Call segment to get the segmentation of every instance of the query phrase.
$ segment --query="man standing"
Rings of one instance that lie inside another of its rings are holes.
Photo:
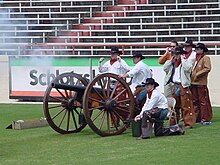
[[[101,58],[100,58],[98,66],[99,72],[102,73],[106,72],[109,73],[113,73],[119,75],[123,75],[130,70],[129,67],[126,62],[122,59],[121,59],[120,55],[123,53],[116,47],[112,47],[110,52],[111,56],[111,59],[106,62],[102,65],[102,63],[104,59],[103,57]]]
[[[191,89],[193,96],[193,100],[194,108],[196,115],[197,119],[196,122],[209,122],[212,118],[212,109],[210,100],[209,96],[209,92],[207,86],[207,81],[208,75],[211,70],[211,62],[209,57],[205,55],[205,52],[208,52],[208,50],[205,45],[206,44],[200,43],[199,42],[196,46],[196,61],[194,64],[194,65],[191,76],[192,81],[191,84]]]
[[[138,51],[135,51],[131,54],[133,54],[132,59],[133,57],[133,62],[135,65],[131,70],[122,76],[123,78],[130,77],[132,78],[132,82],[130,86],[131,89],[134,94],[135,89],[138,85],[142,85],[142,81],[143,83],[147,78],[151,78],[152,76],[152,72],[149,67],[149,66],[145,64],[142,60],[146,58],[142,55],[142,53]]]
[[[170,43],[170,47],[169,45],[166,49],[166,51],[163,56],[160,57],[158,61],[160,65],[161,64],[164,64],[167,60],[171,60],[172,59],[172,55],[174,50],[177,45],[178,47],[178,42],[174,40],[173,39]]]
[[[172,82],[174,83],[174,89],[173,96],[176,100],[176,106],[175,108],[177,121],[178,120],[180,119],[180,108],[181,110],[185,128],[193,128],[194,125],[196,121],[195,111],[194,113],[192,98],[192,94],[190,90],[191,80],[191,73],[192,67],[194,60],[185,58],[186,51],[183,50],[183,48],[179,46],[175,48],[174,53],[172,60],[167,60],[164,65],[163,68],[167,75],[165,79],[165,84]],[[174,125],[175,121],[171,119],[170,121],[170,125]]]
[[[168,106],[166,97],[155,88],[160,85],[152,78],[147,78],[145,82],[142,84],[144,84],[147,91],[147,99],[140,113],[136,116],[134,120],[136,121],[141,119],[142,117],[142,122],[141,126],[142,134],[137,140],[146,139],[150,137],[151,133],[150,131],[149,133],[149,127],[151,127],[153,122],[154,124],[154,130],[155,136],[159,136],[178,135],[183,135],[184,131],[181,126],[177,124],[173,126],[166,128],[163,127],[164,120],[166,119],[168,111]]]
[[[195,60],[196,58],[196,52],[192,49],[195,48],[196,45],[192,43],[194,42],[190,39],[187,39],[185,43],[184,45],[183,43],[184,48],[187,53],[185,54],[185,58],[188,59],[190,59]]]
[[[160,57],[158,61],[160,65],[161,64],[164,64],[167,60],[171,60],[173,55],[173,52],[175,48],[176,47],[178,46],[178,42],[174,40],[173,39],[170,43],[170,46],[166,48],[166,51],[163,56]],[[172,95],[172,91],[174,87],[174,85],[171,81],[170,83],[164,85],[164,95],[167,97],[171,97]],[[167,74],[166,76],[168,76]],[[166,80],[166,77],[165,78]]]

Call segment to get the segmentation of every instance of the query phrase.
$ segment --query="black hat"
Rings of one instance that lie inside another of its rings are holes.
[[[195,47],[197,45],[193,44],[193,40],[189,39],[187,39],[183,45],[184,46],[192,46],[194,49]]]
[[[132,54],[133,55],[132,58],[137,57],[141,57],[141,59],[145,59],[145,58],[140,51],[133,51]]]
[[[154,87],[156,87],[160,85],[156,82],[155,81],[153,78],[147,78],[145,82],[143,82],[141,83],[145,85],[148,84],[154,85]]]
[[[178,46],[176,48],[175,46],[174,52],[173,50],[174,55],[181,54],[186,54],[187,52],[182,48],[184,47]]]
[[[120,54],[119,55],[123,53],[120,51],[119,51],[118,47],[111,47],[111,52],[110,50],[111,54],[116,53]]]
[[[206,44],[200,43],[199,42],[196,46],[196,48],[200,48],[203,49],[203,52],[208,52],[208,48],[204,45]]]

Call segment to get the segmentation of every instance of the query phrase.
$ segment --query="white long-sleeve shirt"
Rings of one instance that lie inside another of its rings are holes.
[[[141,85],[143,81],[144,83],[147,78],[152,78],[152,74],[153,75],[151,70],[150,69],[148,65],[146,65],[142,60],[140,61],[128,72],[126,73],[130,76],[128,77],[133,77],[132,82],[132,84],[130,86],[131,89],[134,93],[135,88],[137,85]]]
[[[103,72],[109,73],[113,73],[121,76],[123,75],[130,70],[129,67],[126,62],[125,62],[122,58],[120,62],[118,61],[114,62],[111,66],[110,61],[110,60],[106,62],[102,65],[102,63],[99,63],[98,68],[100,73],[105,73]]]
[[[156,107],[159,108],[163,109],[168,108],[168,105],[166,97],[160,92],[156,89],[154,89],[152,93],[151,98],[148,97],[148,93],[147,96],[147,98],[145,103],[140,114],[142,118],[144,111],[149,111]]]

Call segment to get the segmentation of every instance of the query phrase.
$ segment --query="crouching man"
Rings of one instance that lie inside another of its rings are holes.
[[[141,136],[137,138],[137,140],[146,139],[150,137],[151,133],[149,133],[149,130],[152,126],[154,122],[154,130],[155,136],[159,136],[178,135],[183,135],[184,133],[184,129],[183,131],[182,126],[177,124],[166,128],[163,127],[164,120],[166,119],[168,111],[168,106],[166,97],[155,88],[160,85],[152,78],[147,78],[145,82],[142,84],[144,84],[147,91],[147,98],[145,103],[139,115],[136,116],[134,120],[136,121],[142,119],[141,126],[142,135]]]

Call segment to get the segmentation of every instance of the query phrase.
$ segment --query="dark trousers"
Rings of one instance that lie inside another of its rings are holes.
[[[211,120],[213,115],[212,113],[212,109],[210,100],[209,93],[208,89],[206,85],[193,85],[192,84],[191,89],[193,96],[193,104],[196,116],[196,122],[206,121],[210,121]]]
[[[168,111],[167,109],[163,109],[157,113],[152,114],[151,112],[144,112],[143,114],[141,128],[142,126],[142,136],[145,137],[150,137],[150,136],[152,132],[152,127],[154,122],[154,132],[155,136],[163,136],[174,135],[178,135],[181,133],[177,129],[178,126],[172,126],[165,128],[163,126],[164,120],[166,117],[165,113],[166,114],[168,114],[164,111]]]
[[[180,110],[181,110],[183,121],[184,119],[184,126],[187,127],[193,127],[196,121],[196,116],[194,110],[192,98],[192,94],[189,88],[183,88],[181,84],[175,84],[175,87],[173,96],[176,100],[176,107],[175,105],[176,117],[179,122],[180,116]],[[174,119],[174,118],[170,120],[170,125],[172,125],[176,123]]]

